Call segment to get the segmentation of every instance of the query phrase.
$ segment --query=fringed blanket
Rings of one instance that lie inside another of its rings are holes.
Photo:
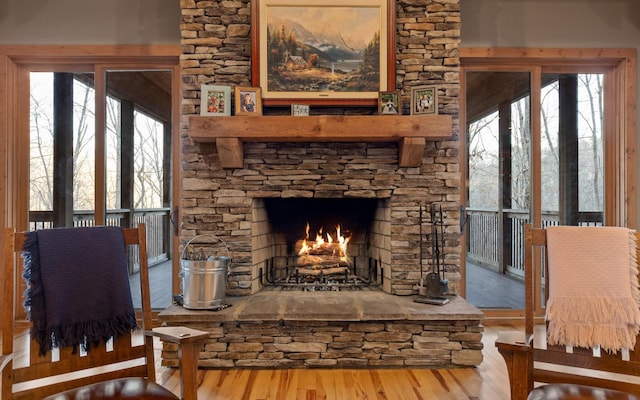
[[[130,291],[125,248],[121,228],[103,226],[99,227],[46,229],[28,233],[24,247],[25,263],[25,278],[28,287],[25,293],[25,305],[32,321],[31,333],[40,345],[40,353],[44,354],[54,347],[79,346],[88,351],[90,345],[116,337],[137,327]]]
[[[626,228],[612,227],[583,227],[559,226],[547,228],[547,247],[549,267],[549,298],[546,308],[546,318],[549,322],[548,343],[554,345],[571,345],[581,347],[594,347],[599,344],[603,350],[614,352],[624,348],[633,349],[640,324],[640,293],[638,287],[638,272],[636,260],[636,239],[635,232]]]

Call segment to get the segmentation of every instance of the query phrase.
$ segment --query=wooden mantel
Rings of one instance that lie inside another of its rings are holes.
[[[373,142],[394,141],[399,142],[399,167],[413,167],[421,165],[426,139],[447,139],[452,137],[452,117],[447,115],[394,116],[385,115],[361,116],[235,116],[225,117],[191,116],[189,120],[189,135],[195,142],[215,142],[217,147],[221,163],[224,168],[243,168],[243,142]]]

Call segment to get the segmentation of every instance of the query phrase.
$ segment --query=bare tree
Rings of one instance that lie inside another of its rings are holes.
[[[498,171],[498,140],[497,129],[498,113],[494,112],[483,118],[470,124],[468,128],[468,156],[469,190],[469,206],[479,208],[496,208],[498,199],[497,187],[498,183],[497,177]]]
[[[601,171],[603,170],[601,162],[602,146],[601,132],[603,132],[603,94],[602,75],[598,74],[582,74],[578,76],[580,83],[584,86],[585,90],[587,112],[580,111],[579,116],[586,124],[588,128],[590,136],[589,145],[590,143],[591,166],[593,173],[588,176],[592,176],[590,189],[586,189],[585,193],[593,192],[592,205],[585,205],[596,210],[602,210],[602,196]]]
[[[93,122],[95,118],[94,107],[94,90],[88,86],[77,81],[74,81],[74,118],[77,122],[74,131],[73,164],[73,178],[74,210],[94,210],[94,199],[95,181],[93,157],[93,151],[95,144],[94,137],[95,135]]]
[[[531,152],[530,117],[530,97],[527,96],[512,104],[512,119],[511,123],[512,147],[512,200],[513,208],[520,209],[528,209],[530,204],[530,167],[531,163],[530,156]]]
[[[163,182],[163,161],[164,157],[162,124],[137,112],[135,120],[136,137],[135,154],[134,158],[136,179],[134,180],[135,208],[145,208],[162,207]]]
[[[47,111],[41,103],[41,99],[32,92],[30,97],[31,131],[30,143],[31,148],[30,165],[30,210],[51,210],[53,206],[53,175],[52,171],[53,165],[53,123],[51,115],[51,111]]]

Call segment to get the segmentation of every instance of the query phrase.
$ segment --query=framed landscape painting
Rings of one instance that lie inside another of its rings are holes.
[[[393,0],[328,0],[321,2],[314,0],[254,0],[252,4],[252,86],[261,87],[264,105],[287,105],[298,103],[327,105],[336,104],[363,105],[378,105],[378,93],[395,90],[395,11]]]

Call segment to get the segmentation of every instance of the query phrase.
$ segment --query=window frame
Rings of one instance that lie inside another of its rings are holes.
[[[58,46],[54,45],[28,46],[0,46],[0,143],[0,175],[2,179],[0,186],[0,224],[4,227],[10,227],[20,230],[28,230],[28,207],[29,193],[28,184],[29,162],[29,72],[93,72],[95,79],[96,105],[96,176],[103,182],[95,188],[95,216],[96,224],[104,223],[106,213],[104,194],[104,150],[100,143],[104,141],[105,121],[106,72],[115,69],[159,69],[170,70],[172,75],[172,159],[178,161],[180,153],[179,137],[180,103],[181,90],[180,63],[181,47],[177,45],[96,45]],[[180,162],[173,162],[171,167],[172,181],[172,195],[176,204],[180,196]],[[178,259],[174,257],[171,293],[180,293],[180,284]],[[178,254],[179,240],[173,240],[171,244],[172,254]],[[0,235],[0,245],[4,247],[4,235]]]
[[[461,182],[467,182],[467,152],[466,92],[466,71],[504,71],[525,70],[531,72],[531,131],[539,133],[532,136],[532,163],[539,164],[540,150],[540,110],[542,74],[550,72],[559,73],[604,73],[604,152],[604,219],[606,225],[636,227],[637,221],[636,200],[636,154],[635,149],[636,133],[636,48],[608,49],[553,49],[531,48],[460,48],[460,154],[465,155],[460,158]],[[541,204],[541,175],[539,169],[532,174],[532,192],[531,207],[533,211],[532,220],[539,228]],[[466,234],[461,238],[461,296],[466,296]],[[524,310],[506,310],[485,310],[487,317],[511,318],[522,318]],[[461,203],[467,204],[467,188],[461,188]]]

